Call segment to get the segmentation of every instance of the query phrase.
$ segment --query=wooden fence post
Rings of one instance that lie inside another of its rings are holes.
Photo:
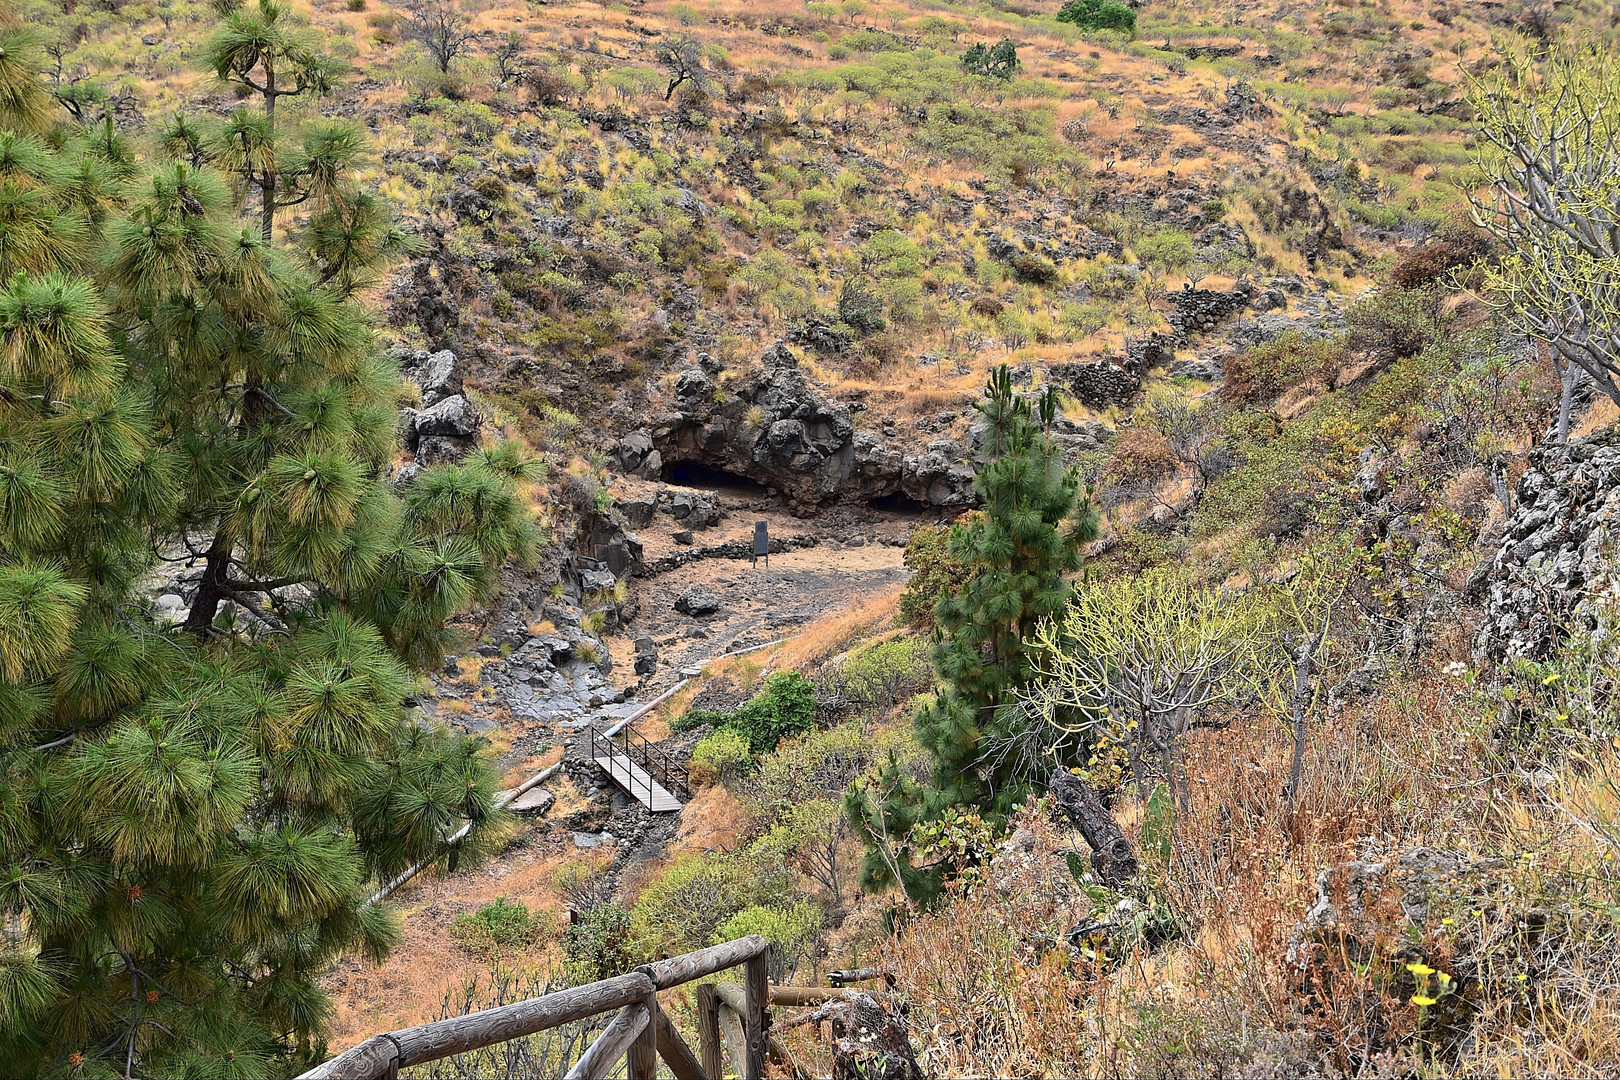
[[[747,1039],[743,1014],[727,1002],[717,986],[717,994],[720,998],[718,1010],[718,1021],[721,1034],[721,1041],[726,1057],[731,1061],[731,1071],[736,1075],[746,1077]]]
[[[667,1014],[660,1009],[654,1018],[657,1030],[657,1051],[677,1080],[709,1080],[709,1075],[691,1051]]]
[[[744,1080],[763,1080],[767,1056],[770,993],[769,980],[769,950],[763,950],[746,962],[747,998],[746,1032],[747,1046]]]
[[[627,1080],[657,1080],[657,1022],[660,1012],[655,989],[644,998],[648,1012],[648,1023],[630,1047],[626,1056]]]
[[[704,1075],[711,1080],[720,1080],[724,1073],[720,1040],[718,1000],[715,985],[711,983],[702,983],[697,988],[701,1055]]]

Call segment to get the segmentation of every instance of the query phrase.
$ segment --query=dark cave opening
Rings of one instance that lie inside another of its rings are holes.
[[[750,478],[722,469],[691,462],[673,462],[665,465],[662,471],[661,478],[665,483],[693,488],[717,490],[730,495],[754,499],[769,498],[769,491],[765,486]]]

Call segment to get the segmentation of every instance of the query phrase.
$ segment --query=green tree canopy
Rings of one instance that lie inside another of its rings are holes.
[[[1014,43],[1005,36],[992,47],[981,42],[976,43],[961,55],[960,59],[964,67],[970,74],[995,78],[1002,81],[1010,81],[1021,65]]]
[[[871,887],[900,882],[914,899],[928,900],[941,886],[938,869],[912,865],[902,837],[920,822],[932,820],[953,806],[979,805],[991,819],[1002,819],[1038,779],[1014,757],[1003,753],[1008,725],[1017,723],[1017,693],[1033,676],[1024,643],[1042,620],[1062,610],[1071,592],[1066,576],[1080,569],[1082,546],[1097,536],[1097,518],[1082,490],[1078,471],[1063,464],[1062,450],[1046,431],[1057,415],[1056,395],[1050,387],[1035,404],[1013,391],[1010,370],[1004,364],[992,374],[978,408],[988,460],[974,482],[983,500],[982,511],[951,530],[948,554],[969,569],[958,591],[940,596],[936,609],[937,637],[931,660],[946,689],[925,701],[914,717],[919,742],[931,753],[935,767],[931,784],[917,785],[896,762],[880,773],[876,792],[853,790],[847,804],[854,826],[869,845],[863,880]]]
[[[1084,30],[1112,30],[1134,36],[1137,16],[1135,10],[1118,0],[1068,0],[1056,15],[1057,21],[1071,23]]]
[[[181,119],[148,145],[106,129],[53,124],[34,35],[0,27],[0,595],[0,1058],[6,1075],[258,1076],[292,1071],[322,1053],[330,1005],[314,980],[342,952],[386,953],[397,934],[390,914],[366,902],[377,882],[430,855],[462,825],[492,820],[495,778],[478,744],[406,721],[402,707],[417,667],[442,659],[446,617],[492,596],[500,567],[538,541],[518,486],[532,462],[506,449],[428,470],[403,491],[380,478],[394,453],[401,386],[348,287],[387,254],[387,244],[334,249],[320,240],[323,216],[363,205],[345,167],[358,138],[324,123],[309,130],[302,174],[318,203],[305,234],[284,250],[243,222],[245,191],[208,165],[229,147]],[[193,600],[183,627],[155,618],[147,597],[174,576]]]

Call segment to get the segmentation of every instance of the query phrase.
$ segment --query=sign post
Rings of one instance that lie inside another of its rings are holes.
[[[769,546],[768,527],[766,521],[757,521],[755,526],[754,545],[754,556],[752,565],[757,568],[759,557],[764,556],[766,563],[766,567],[769,568]]]

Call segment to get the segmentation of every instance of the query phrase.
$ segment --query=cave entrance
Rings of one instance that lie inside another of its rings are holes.
[[[702,489],[712,489],[731,496],[752,499],[761,499],[769,497],[769,491],[764,485],[747,477],[725,470],[690,462],[674,462],[666,465],[662,471],[661,479],[667,484]]]
[[[877,512],[907,517],[926,517],[932,519],[955,516],[959,511],[953,508],[939,507],[910,497],[900,492],[896,492],[892,494],[873,498],[869,504],[870,508]]]

